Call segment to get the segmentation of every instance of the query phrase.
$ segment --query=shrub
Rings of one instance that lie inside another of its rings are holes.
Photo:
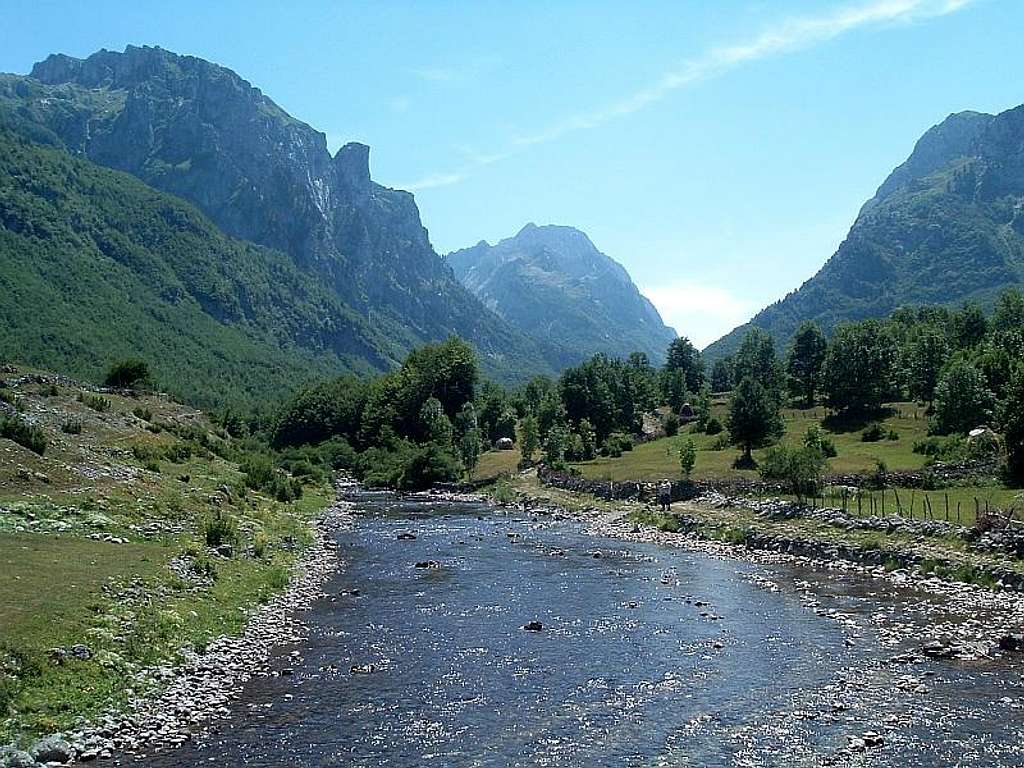
[[[63,422],[61,426],[62,432],[66,434],[77,435],[82,434],[83,425],[82,421],[77,419],[70,419]]]
[[[192,446],[184,442],[177,442],[164,448],[162,453],[164,458],[170,462],[180,464],[188,461],[193,456],[193,450]]]
[[[883,429],[881,424],[877,422],[872,422],[861,434],[861,442],[877,442],[883,439],[885,432]]]
[[[816,448],[805,446],[798,448],[781,445],[770,448],[763,459],[760,468],[761,476],[766,480],[784,482],[798,499],[802,501],[805,497],[816,495],[820,488],[822,474],[826,465],[825,456]]]
[[[723,432],[723,426],[719,419],[715,417],[712,417],[708,419],[705,429],[706,434],[711,435],[717,435]]]
[[[680,424],[679,417],[671,411],[666,417],[664,421],[664,429],[666,437],[673,437],[677,435],[679,430]]]
[[[927,456],[932,459],[944,461],[953,461],[962,460],[966,455],[966,443],[963,438],[957,435],[952,435],[947,437],[931,436],[914,442],[912,450],[915,454]]]
[[[153,413],[150,409],[139,406],[133,409],[133,414],[138,418],[142,420],[147,422],[151,422],[153,417]]]
[[[104,382],[106,386],[122,389],[138,389],[150,386],[153,380],[148,364],[143,360],[132,358],[114,363],[107,375]]]
[[[47,440],[44,432],[39,426],[31,423],[19,416],[13,415],[0,419],[0,437],[8,439],[40,455],[44,454],[47,447]]]
[[[90,393],[79,393],[78,400],[94,411],[102,413],[110,410],[111,406],[111,402],[108,398]]]
[[[837,456],[837,451],[833,440],[816,424],[812,424],[808,428],[803,439],[803,443],[805,447],[816,449],[820,452],[827,458],[833,458]]]
[[[207,546],[215,548],[224,544],[234,543],[237,539],[237,525],[233,518],[218,511],[217,513],[206,518],[203,527],[203,534]]]
[[[144,464],[144,468],[149,471],[159,474],[161,473],[161,467],[158,461],[154,459],[149,459]]]
[[[679,448],[678,457],[679,455],[680,468],[684,476],[688,479],[696,463],[697,453],[696,445],[692,439],[686,439]]]

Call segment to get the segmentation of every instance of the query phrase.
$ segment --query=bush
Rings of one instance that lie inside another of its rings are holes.
[[[133,358],[117,362],[112,366],[107,375],[104,382],[106,386],[121,389],[138,389],[151,386],[153,381],[152,375],[147,363],[142,360]]]
[[[833,440],[816,424],[812,424],[808,428],[805,434],[803,442],[805,447],[816,449],[820,452],[827,458],[833,458],[837,456],[837,451]]]
[[[237,525],[233,518],[220,512],[218,512],[204,520],[203,534],[207,546],[215,548],[225,544],[234,543],[237,539]]]
[[[108,398],[90,393],[79,393],[78,400],[94,411],[102,413],[110,410],[111,406],[111,402]]]
[[[77,435],[81,434],[83,429],[83,424],[81,420],[75,419],[70,419],[63,422],[61,426],[62,432],[66,434]]]
[[[609,435],[605,441],[602,450],[602,455],[619,456],[624,452],[633,451],[634,443],[632,437],[624,433],[616,432]]]
[[[706,434],[713,436],[722,433],[724,428],[719,419],[715,417],[712,417],[708,419],[705,429]]]
[[[679,430],[680,424],[679,417],[671,411],[666,417],[664,421],[664,429],[666,437],[673,437],[677,435]]]
[[[44,432],[38,425],[32,424],[19,416],[14,415],[0,418],[0,437],[8,439],[40,455],[44,454],[47,447],[47,440]]]
[[[770,448],[766,453],[761,463],[760,470],[761,475],[765,480],[783,482],[799,500],[815,495],[820,491],[821,480],[826,464],[825,456],[816,448],[805,446],[798,448],[781,445]]]
[[[148,422],[152,422],[153,414],[151,410],[140,406],[133,409],[133,414],[138,418],[142,420]]]
[[[935,460],[947,461],[958,461],[966,458],[967,448],[965,440],[956,434],[946,437],[931,436],[914,442],[912,450],[915,454],[923,455]]]
[[[886,434],[879,422],[872,422],[861,434],[861,442],[876,442],[881,441]]]

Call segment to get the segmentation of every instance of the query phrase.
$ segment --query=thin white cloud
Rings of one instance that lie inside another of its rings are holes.
[[[459,71],[455,69],[446,67],[423,67],[410,69],[410,73],[421,79],[429,82],[442,83],[452,82],[460,79],[461,76]]]
[[[666,324],[672,327],[681,335],[686,336],[701,349],[745,321],[760,307],[752,301],[740,297],[723,287],[690,280],[685,280],[641,289],[658,310]]]
[[[951,14],[973,4],[978,0],[871,0],[864,3],[841,6],[823,14],[782,20],[749,40],[715,47],[664,74],[656,81],[613,103],[568,117],[536,132],[515,137],[504,150],[487,153],[488,162],[471,161],[451,173],[436,173],[402,186],[413,191],[456,183],[470,177],[475,170],[509,156],[522,149],[553,141],[575,132],[593,129],[633,114],[661,101],[677,91],[759,60],[809,48],[824,43],[861,28],[908,23]]]

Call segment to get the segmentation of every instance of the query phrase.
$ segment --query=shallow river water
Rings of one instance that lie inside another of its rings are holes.
[[[1024,766],[1024,692],[1018,667],[997,661],[899,660],[901,654],[916,649],[942,607],[935,599],[858,577],[715,558],[696,552],[592,536],[574,523],[509,514],[480,505],[406,501],[366,494],[359,498],[360,521],[337,537],[344,568],[326,587],[328,596],[305,615],[311,629],[307,643],[283,648],[273,667],[291,674],[256,678],[247,685],[230,719],[193,744],[144,758],[144,765],[359,766],[820,766]],[[852,740],[875,731],[882,742],[869,747]],[[909,623],[912,637],[899,637],[895,624]],[[539,633],[522,629],[531,620],[544,624]]]

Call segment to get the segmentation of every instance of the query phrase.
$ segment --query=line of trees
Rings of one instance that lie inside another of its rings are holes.
[[[481,453],[503,438],[517,440],[525,463],[540,459],[553,466],[627,452],[660,408],[669,411],[661,420],[664,431],[674,434],[682,423],[695,423],[695,430],[715,434],[740,448],[739,466],[754,466],[752,450],[776,443],[783,433],[782,407],[827,405],[835,422],[874,418],[886,403],[911,397],[928,405],[935,434],[958,434],[982,425],[995,425],[1005,437],[1010,475],[1024,480],[1024,297],[1017,291],[1005,292],[989,318],[974,304],[955,310],[939,307],[900,309],[884,320],[868,320],[839,326],[829,340],[815,323],[804,323],[781,358],[769,334],[755,328],[744,339],[735,354],[707,368],[699,351],[685,337],[673,340],[659,369],[641,352],[622,360],[599,354],[554,378],[538,377],[513,390],[480,379],[473,349],[456,338],[413,351],[398,370],[371,380],[346,377],[304,389],[285,404],[272,425],[271,440],[275,447],[322,445],[335,465],[349,467],[366,481],[410,488],[460,477],[475,466]],[[728,414],[724,426],[711,416],[711,392],[730,392]],[[778,466],[814,465],[814,457],[778,456],[772,458]],[[819,441],[809,440],[804,448],[814,450]]]

